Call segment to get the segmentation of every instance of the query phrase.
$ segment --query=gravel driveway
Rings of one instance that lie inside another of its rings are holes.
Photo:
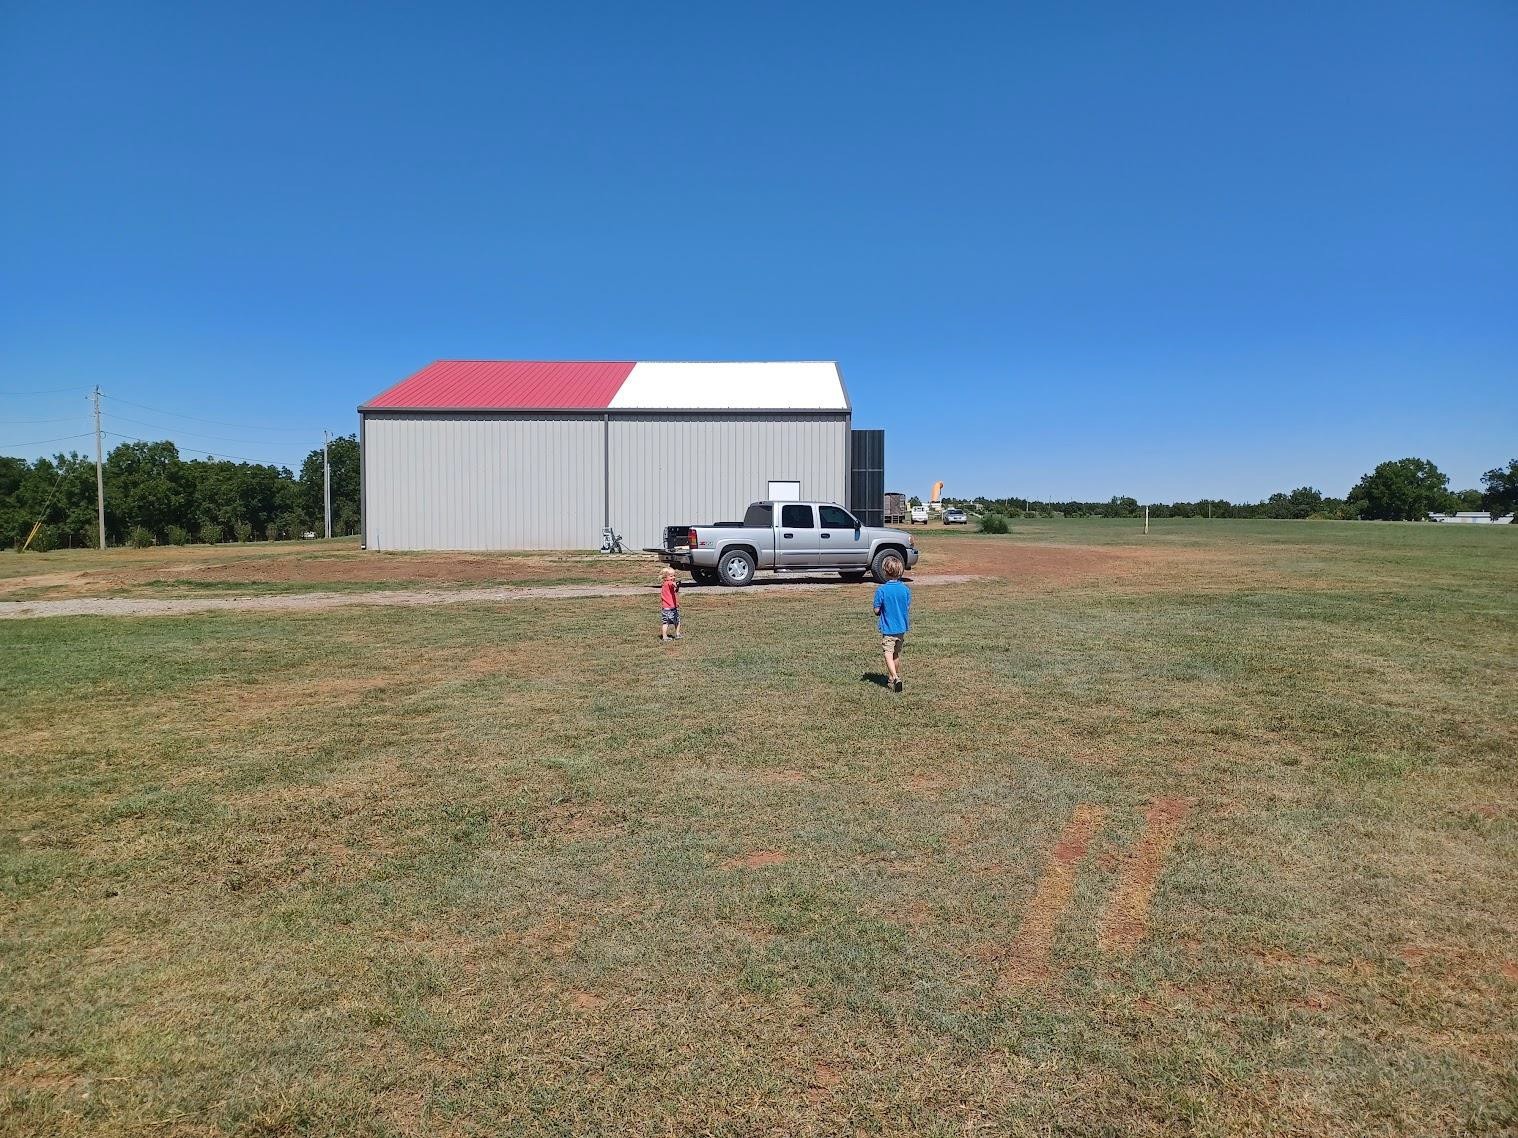
[[[469,603],[506,603],[526,600],[650,596],[659,586],[564,585],[511,588],[502,587],[419,590],[388,590],[350,593],[316,592],[294,594],[187,598],[85,598],[0,602],[0,620],[71,616],[169,616],[221,611],[247,612],[310,611],[362,605],[417,606]],[[763,578],[740,592],[783,592],[815,589],[864,588],[858,584],[819,578]],[[955,584],[983,579],[975,574],[914,575],[910,580],[917,585]],[[707,592],[737,595],[741,590],[685,584],[686,594]]]

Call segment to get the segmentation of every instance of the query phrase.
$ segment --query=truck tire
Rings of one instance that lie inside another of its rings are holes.
[[[752,583],[755,569],[755,559],[744,550],[731,550],[723,553],[719,562],[718,573],[722,584],[731,587],[742,587]]]
[[[717,569],[696,568],[692,570],[692,575],[695,582],[702,585],[713,585],[718,583],[720,579]]]
[[[877,583],[885,583],[888,579],[884,572],[884,563],[887,558],[893,557],[902,560],[905,565],[905,558],[899,549],[892,547],[881,550],[873,559],[870,570],[870,574]]]

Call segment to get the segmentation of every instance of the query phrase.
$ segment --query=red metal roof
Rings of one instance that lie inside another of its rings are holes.
[[[470,361],[436,361],[363,405],[365,410],[436,408],[487,409],[547,408],[552,409],[600,409],[608,406],[635,365],[631,362]]]

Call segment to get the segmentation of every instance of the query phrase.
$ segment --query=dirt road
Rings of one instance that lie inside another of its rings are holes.
[[[128,598],[93,598],[0,602],[0,620],[71,616],[174,616],[220,611],[250,612],[311,611],[360,605],[415,606],[472,603],[504,603],[531,600],[650,596],[659,586],[605,585],[563,585],[559,586],[391,590],[346,593],[316,592],[294,594],[150,599]],[[762,578],[744,591],[764,593],[814,589],[854,588],[863,589],[871,586],[824,578]],[[917,585],[955,584],[983,579],[975,574],[916,575],[910,579]],[[715,592],[734,595],[739,591],[687,584],[684,588],[692,593]]]

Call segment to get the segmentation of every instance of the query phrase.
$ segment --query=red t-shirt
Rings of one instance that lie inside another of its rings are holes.
[[[661,588],[661,606],[665,608],[674,608],[678,606],[678,581],[674,579],[664,579]]]

